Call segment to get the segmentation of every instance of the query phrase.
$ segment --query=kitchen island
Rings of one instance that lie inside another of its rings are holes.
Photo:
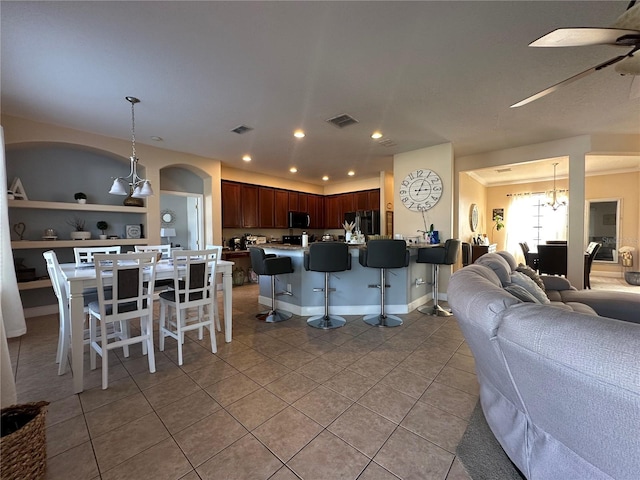
[[[314,292],[313,288],[322,288],[324,284],[324,273],[304,270],[304,253],[308,248],[292,245],[265,244],[259,245],[268,254],[291,257],[294,273],[276,276],[276,293],[286,290],[290,291],[292,295],[276,295],[276,307],[301,316],[323,315],[324,311],[324,297],[322,292]],[[380,313],[380,289],[368,287],[380,283],[379,269],[362,267],[359,262],[359,251],[365,245],[350,245],[349,250],[351,257],[351,270],[330,274],[329,286],[336,290],[330,292],[329,303],[329,312],[338,315],[362,315]],[[428,283],[431,278],[431,266],[424,264],[417,264],[417,247],[408,247],[411,253],[409,267],[387,270],[386,281],[389,286],[385,292],[385,311],[390,314],[401,314],[408,313],[431,300],[431,284],[417,282],[417,279]],[[266,306],[271,306],[271,282],[269,276],[261,276],[259,280],[259,303]]]

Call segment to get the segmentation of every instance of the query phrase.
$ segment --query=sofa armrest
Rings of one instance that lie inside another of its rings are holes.
[[[588,305],[596,311],[598,315],[640,324],[640,295],[629,292],[603,291],[595,290],[567,290],[559,292],[563,302],[577,302]]]
[[[563,277],[558,276],[546,275],[541,275],[540,277],[542,281],[545,286],[545,290],[555,290],[559,291],[566,290],[576,290],[567,279]]]
[[[590,464],[604,478],[632,478],[640,468],[640,458],[637,454],[640,421],[640,325],[606,318],[590,316],[540,305],[522,304],[508,309],[498,330],[497,339],[514,384],[521,397],[531,421],[531,438],[541,439],[533,442],[531,455],[541,457],[548,453],[549,445],[557,446],[556,452],[565,451],[554,460],[537,466],[552,471],[561,471],[577,457]],[[553,478],[549,475],[538,473],[538,478]]]

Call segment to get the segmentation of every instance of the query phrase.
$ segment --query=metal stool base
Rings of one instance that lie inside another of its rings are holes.
[[[256,318],[263,321],[267,323],[274,323],[283,321],[287,320],[291,318],[293,314],[291,312],[280,310],[271,310],[269,311],[262,312],[256,315]]]
[[[335,315],[320,315],[312,317],[307,320],[307,324],[312,327],[326,330],[336,328],[342,327],[346,324],[346,320],[342,317]]]
[[[403,323],[402,319],[394,315],[371,314],[363,317],[363,321],[368,324],[372,326],[385,327],[396,327],[402,325]]]
[[[446,310],[439,305],[435,305],[431,306],[424,305],[416,309],[421,313],[433,316],[446,317],[452,316],[452,313],[450,311]]]

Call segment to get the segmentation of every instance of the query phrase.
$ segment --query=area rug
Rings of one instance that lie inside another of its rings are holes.
[[[456,450],[458,457],[473,480],[526,480],[524,477],[510,460],[492,433],[486,421],[479,401],[473,412],[468,426]]]

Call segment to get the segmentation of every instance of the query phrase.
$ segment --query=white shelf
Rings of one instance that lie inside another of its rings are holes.
[[[33,209],[56,210],[94,211],[109,212],[146,213],[147,213],[147,207],[136,207],[120,205],[86,204],[63,202],[33,201],[25,200],[9,200],[7,205],[11,208],[26,208]]]
[[[51,287],[51,282],[49,278],[32,281],[26,282],[18,282],[18,289],[22,291],[23,290],[29,290],[43,288],[47,287]]]
[[[142,239],[118,239],[96,240],[45,240],[31,241],[27,240],[19,241],[12,241],[11,246],[13,250],[22,249],[49,249],[62,248],[85,247],[120,245],[148,245],[148,239],[144,238]]]

